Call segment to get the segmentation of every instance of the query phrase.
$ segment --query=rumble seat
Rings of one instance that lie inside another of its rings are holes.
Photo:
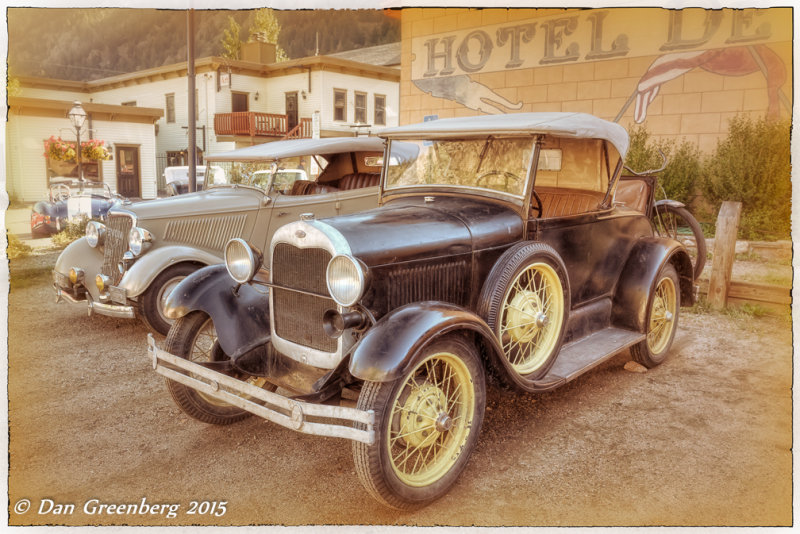
[[[376,186],[378,185],[380,178],[380,174],[376,173],[355,173],[351,174],[348,174],[339,179],[338,184],[338,188],[341,190],[350,190]]]
[[[596,210],[606,194],[594,191],[549,187],[537,187],[536,191],[541,199],[543,209],[542,218],[560,217],[590,212]],[[536,204],[535,200],[532,200],[532,209],[535,213]]]

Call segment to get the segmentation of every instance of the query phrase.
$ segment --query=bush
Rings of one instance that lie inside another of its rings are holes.
[[[663,152],[667,159],[667,167],[657,175],[660,188],[656,192],[656,199],[665,198],[676,200],[685,204],[691,206],[697,195],[698,186],[702,172],[702,162],[700,153],[697,146],[685,140],[678,143],[674,140],[651,141],[649,132],[642,126],[632,128],[630,132],[630,147],[625,160],[628,167],[638,172],[650,169],[660,168],[663,163],[659,151]]]
[[[7,233],[8,242],[7,251],[7,257],[12,260],[28,256],[32,252],[32,248],[30,246],[23,242],[15,235]]]
[[[63,247],[85,235],[85,227],[89,220],[87,217],[84,216],[74,221],[68,221],[64,229],[50,238],[56,246]]]
[[[790,237],[791,201],[790,122],[786,120],[752,119],[740,116],[730,120],[727,137],[719,142],[716,149],[705,162],[701,184],[702,191],[716,213],[723,201],[737,201],[742,203],[739,237],[745,239],[786,239]]]

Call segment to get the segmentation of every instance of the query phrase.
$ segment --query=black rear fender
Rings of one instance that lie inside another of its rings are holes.
[[[368,331],[355,348],[349,361],[349,371],[352,376],[364,380],[378,382],[387,382],[399,378],[416,365],[425,347],[440,336],[453,333],[461,333],[467,336],[479,347],[492,351],[502,352],[493,334],[483,319],[469,311],[449,303],[434,301],[427,301],[407,305],[394,310],[382,318]]]
[[[262,286],[245,284],[237,288],[238,284],[230,277],[224,264],[218,264],[205,267],[193,273],[180,282],[169,296],[165,304],[165,314],[172,319],[176,319],[194,311],[202,311],[210,316],[215,326],[220,346],[225,354],[234,359],[255,347],[269,341],[270,335],[268,296],[268,289]]]
[[[623,269],[616,290],[612,312],[612,321],[615,325],[641,332],[647,332],[646,320],[650,295],[654,289],[657,277],[663,266],[668,263],[674,264],[680,279],[681,307],[694,305],[693,269],[690,257],[682,245],[676,241],[657,237],[642,238],[634,247]]]

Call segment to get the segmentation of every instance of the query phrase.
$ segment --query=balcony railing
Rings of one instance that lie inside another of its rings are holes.
[[[234,112],[228,113],[215,114],[214,125],[216,135],[235,135],[255,137],[309,138],[311,137],[311,119],[301,119],[297,127],[290,132],[287,131],[287,115],[252,112]]]

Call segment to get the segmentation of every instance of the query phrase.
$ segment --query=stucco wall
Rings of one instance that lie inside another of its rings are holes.
[[[433,9],[421,8],[402,11],[401,124],[418,122],[428,115],[447,117],[533,111],[576,111],[590,113],[629,127],[641,123],[657,138],[686,138],[708,152],[726,132],[728,119],[737,114],[790,117],[792,90],[792,10],[785,8],[709,11],[697,9],[678,11],[655,8],[614,8],[593,10],[513,9]]]

